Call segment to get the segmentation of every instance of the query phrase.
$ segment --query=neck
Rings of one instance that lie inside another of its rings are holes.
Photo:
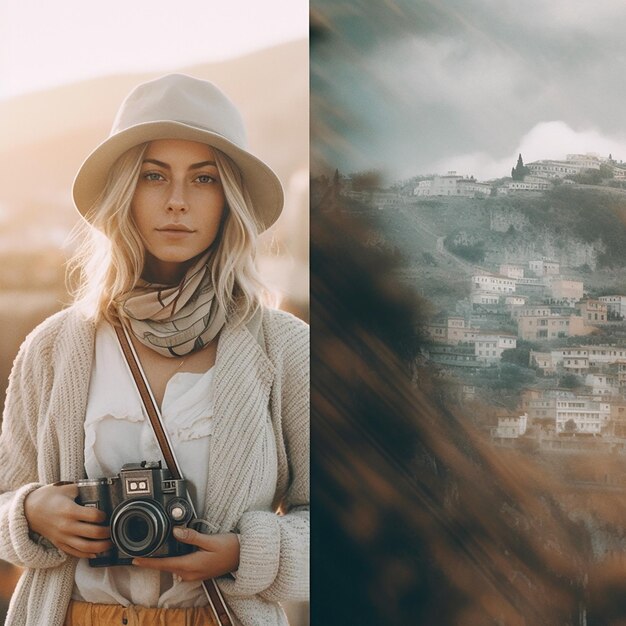
[[[148,254],[147,254],[142,276],[145,281],[152,283],[167,285],[175,285],[180,284],[189,268],[194,263],[195,259],[180,263],[162,261]]]

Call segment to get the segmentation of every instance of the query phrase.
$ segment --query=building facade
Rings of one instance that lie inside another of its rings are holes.
[[[577,396],[572,399],[561,398],[557,400],[556,415],[556,432],[561,432],[574,431],[588,433],[600,434],[610,418],[610,402],[597,400],[593,397],[581,396]]]

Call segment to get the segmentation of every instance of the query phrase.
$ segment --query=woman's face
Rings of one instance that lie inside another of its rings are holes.
[[[219,230],[225,204],[224,192],[216,165],[212,148],[202,143],[173,139],[153,140],[145,152],[137,185],[131,204],[131,212],[145,247],[146,255],[143,277],[148,281],[169,284],[179,282],[187,269],[198,255],[204,252],[215,240]]]

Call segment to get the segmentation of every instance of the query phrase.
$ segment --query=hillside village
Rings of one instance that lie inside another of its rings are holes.
[[[459,302],[457,308],[465,314],[441,314],[425,328],[432,344],[425,354],[433,364],[465,381],[461,388],[462,399],[472,399],[481,390],[471,379],[486,368],[500,368],[505,363],[532,369],[539,375],[535,384],[519,390],[516,409],[495,411],[497,422],[491,426],[491,437],[499,444],[512,444],[518,438],[533,439],[540,448],[581,449],[603,445],[626,450],[626,364],[626,339],[615,341],[615,334],[625,329],[626,293],[612,293],[594,298],[588,296],[591,286],[572,278],[557,260],[543,257],[529,260],[524,264],[504,263],[491,267],[475,266],[469,279],[469,302]],[[451,173],[420,182],[413,191],[416,196],[460,196],[471,197],[545,192],[556,185],[575,185],[575,178],[602,171],[617,182],[625,178],[626,167],[595,155],[568,155],[565,161],[539,161],[523,166],[521,155],[510,179],[501,180],[497,187]]]
[[[585,285],[580,281],[567,279],[562,273],[558,263],[548,259],[537,259],[526,266],[502,264],[496,272],[476,268],[471,277],[470,307],[465,315],[444,315],[425,326],[431,345],[425,353],[431,362],[467,381],[461,388],[465,399],[472,399],[479,391],[477,385],[471,383],[472,377],[486,368],[496,368],[503,363],[520,363],[519,357],[529,360],[521,365],[534,369],[540,376],[537,386],[523,389],[520,394],[518,409],[500,414],[491,434],[496,439],[516,439],[532,431],[541,440],[552,434],[580,434],[597,436],[626,434],[626,342],[597,343],[603,330],[625,329],[623,321],[626,314],[626,295],[614,294],[595,298],[585,297]],[[545,445],[564,446],[573,444],[546,440]],[[567,339],[567,345],[559,347],[551,345]],[[519,350],[519,343],[532,347]],[[517,358],[507,360],[508,354]]]
[[[592,154],[570,154],[563,160],[541,160],[524,165],[521,154],[509,177],[484,182],[454,173],[431,176],[416,183],[383,190],[365,177],[342,180],[342,195],[374,209],[387,226],[388,239],[401,241],[412,257],[412,270],[406,270],[407,279],[425,285],[422,292],[434,305],[435,314],[425,328],[429,344],[423,355],[428,367],[438,373],[453,400],[470,407],[480,405],[477,423],[499,446],[531,446],[539,450],[583,451],[593,449],[626,450],[626,289],[600,289],[591,274],[607,251],[607,236],[585,239],[585,225],[580,239],[562,235],[560,214],[540,232],[530,210],[511,210],[513,198],[536,198],[539,203],[555,189],[572,190],[567,202],[591,189],[602,189],[626,197],[621,188],[626,180],[626,164]],[[480,256],[471,255],[480,239],[488,241]],[[608,231],[626,230],[619,221]],[[496,243],[487,240],[497,235],[501,238]]]
[[[460,176],[453,170],[444,175],[435,175],[419,182],[414,189],[414,195],[421,197],[430,196],[485,197],[492,195],[507,195],[522,192],[544,192],[560,184],[573,185],[577,182],[598,183],[609,178],[616,186],[626,180],[626,163],[616,162],[610,155],[606,158],[596,154],[568,154],[565,160],[540,160],[524,164],[520,153],[517,165],[512,169],[511,176],[493,181],[479,182],[472,176]]]

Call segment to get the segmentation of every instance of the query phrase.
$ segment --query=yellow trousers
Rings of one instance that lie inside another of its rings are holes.
[[[65,620],[64,626],[219,626],[209,606],[194,608],[148,608],[137,606],[124,607],[119,605],[95,604],[71,600],[69,605]]]

